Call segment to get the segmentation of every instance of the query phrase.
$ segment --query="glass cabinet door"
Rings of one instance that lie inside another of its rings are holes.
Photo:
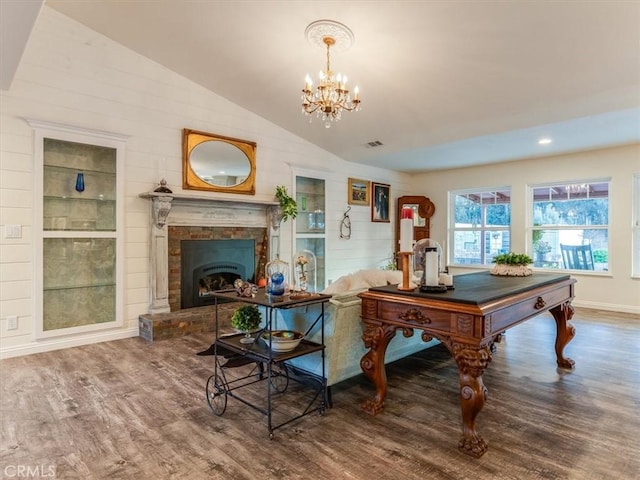
[[[43,147],[44,152],[43,175],[43,230],[48,231],[116,231],[116,148],[89,145],[48,138],[44,138]]]
[[[296,220],[296,234],[318,234],[323,235],[325,231],[325,180],[299,176],[296,179],[296,200],[298,207],[298,214]]]
[[[43,331],[48,331],[95,324],[101,324],[114,321],[116,304],[115,261],[115,238],[43,238]]]
[[[124,141],[118,137],[110,138],[71,132],[68,128],[60,130],[52,129],[36,127],[37,188],[42,194],[40,222],[41,240],[38,270],[42,274],[36,279],[40,298],[36,318],[42,318],[37,330],[40,337],[77,333],[121,325],[121,289],[117,280],[121,272],[121,242],[119,232],[122,217],[119,188]]]
[[[296,251],[298,252],[306,250],[310,251],[316,256],[316,279],[315,286],[317,291],[322,291],[325,287],[325,238],[296,238]]]
[[[326,224],[325,207],[325,180],[306,176],[296,176],[296,200],[298,207],[295,230],[296,234],[295,251],[309,250],[316,256],[317,279],[316,288],[319,292],[325,288],[325,228]]]

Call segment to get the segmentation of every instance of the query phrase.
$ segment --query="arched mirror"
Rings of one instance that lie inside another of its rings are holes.
[[[246,194],[255,195],[255,161],[256,143],[252,142],[188,129],[183,129],[183,188],[221,192]]]
[[[399,249],[400,223],[402,208],[411,208],[413,212],[414,228],[413,237],[416,242],[425,238],[430,238],[430,219],[433,215],[435,211],[435,206],[430,199],[424,196],[402,196],[398,198],[396,221],[396,253]]]

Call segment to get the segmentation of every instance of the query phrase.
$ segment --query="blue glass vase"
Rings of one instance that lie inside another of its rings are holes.
[[[84,175],[82,172],[78,172],[76,180],[75,189],[78,192],[82,192],[85,190]]]
[[[288,263],[281,260],[280,259],[278,254],[274,260],[266,264],[267,286],[267,293],[270,298],[276,297],[280,298],[284,296],[288,287],[289,267]]]

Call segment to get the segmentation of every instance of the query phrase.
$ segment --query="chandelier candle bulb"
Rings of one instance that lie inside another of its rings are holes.
[[[403,208],[401,213],[400,228],[400,252],[412,252],[413,246],[413,211],[409,208]]]
[[[437,248],[433,247],[429,247],[425,249],[425,282],[426,286],[439,286],[439,265]]]

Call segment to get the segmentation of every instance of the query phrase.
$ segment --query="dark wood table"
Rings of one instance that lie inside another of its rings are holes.
[[[363,341],[369,350],[360,361],[364,373],[375,385],[377,395],[361,404],[364,410],[373,415],[381,413],[387,390],[387,383],[384,360],[387,345],[400,329],[405,337],[413,336],[415,329],[421,330],[423,341],[429,341],[434,337],[441,341],[452,354],[458,367],[463,430],[458,446],[464,453],[479,457],[485,453],[488,446],[476,429],[476,417],[485,404],[487,392],[481,376],[491,360],[491,348],[504,331],[543,312],[550,311],[556,321],[557,331],[555,346],[558,366],[563,369],[573,369],[574,361],[563,356],[563,350],[575,334],[575,329],[569,322],[573,315],[571,302],[574,297],[574,285],[576,281],[565,274],[536,273],[528,277],[502,277],[481,272],[453,277],[455,289],[442,293],[423,293],[417,290],[411,292],[399,291],[396,286],[376,287],[360,294],[362,301],[361,319],[364,325]]]

